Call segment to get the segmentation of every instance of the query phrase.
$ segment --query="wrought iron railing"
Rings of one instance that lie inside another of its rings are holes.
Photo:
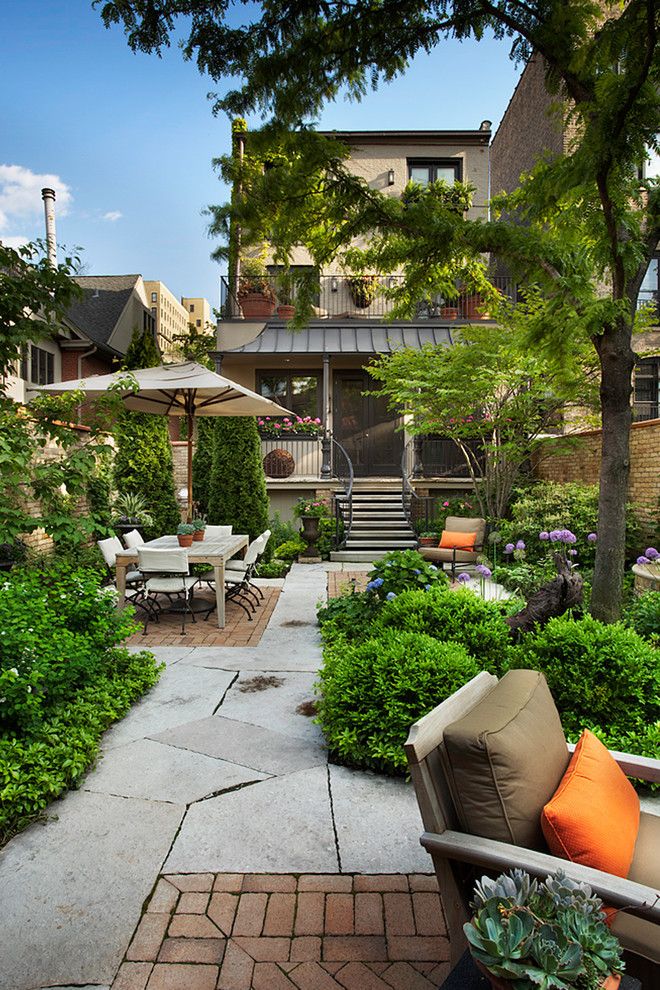
[[[464,479],[468,481],[470,476],[466,462],[459,448],[450,438],[429,436],[425,437],[417,436],[408,441],[404,447],[401,461],[402,481],[402,495],[404,512],[412,528],[418,531],[430,528],[445,495],[420,496],[413,485],[414,480],[439,479]],[[476,441],[471,441],[470,445],[476,454],[479,446]]]
[[[346,545],[351,532],[353,517],[353,509],[352,498],[354,479],[354,474],[352,462],[345,448],[331,436],[331,462],[334,475],[342,484],[343,490],[338,498],[336,492],[334,500],[335,530],[335,543],[336,549],[342,549]]]
[[[635,400],[633,406],[633,418],[635,422],[646,421],[660,418],[660,399],[657,401],[645,401]]]
[[[313,319],[344,319],[348,318],[379,319],[391,313],[394,304],[387,292],[402,284],[403,276],[393,275],[366,276],[369,282],[356,282],[353,277],[342,274],[317,276],[313,297]],[[273,275],[258,279],[266,288],[266,309],[254,315],[239,285],[238,292],[225,276],[221,277],[221,319],[238,319],[291,318],[299,292],[294,283],[283,290],[281,277]],[[458,292],[455,297],[444,299],[439,293],[419,302],[416,308],[415,318],[439,320],[475,320],[488,318],[487,307],[479,296],[468,292]],[[491,283],[501,294],[515,301],[517,292],[515,280],[508,276],[492,276]],[[281,310],[281,306],[289,306],[288,310]]]
[[[262,460],[266,476],[274,480],[317,480],[321,479],[322,457],[322,442],[320,437],[300,436],[288,436],[261,438]]]

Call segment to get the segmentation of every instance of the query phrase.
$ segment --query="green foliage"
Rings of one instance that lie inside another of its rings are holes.
[[[305,543],[298,535],[297,537],[286,541],[275,547],[274,554],[275,558],[286,561],[293,561],[299,554],[303,552],[306,547]]]
[[[617,939],[610,931],[605,920],[602,901],[592,893],[588,885],[577,883],[560,871],[539,884],[522,871],[515,869],[494,881],[485,876],[476,886],[473,919],[463,927],[473,956],[495,976],[501,979],[549,990],[568,990],[572,987],[597,990],[605,976],[622,970],[622,949]]]
[[[492,575],[494,580],[508,590],[518,594],[526,600],[544,584],[556,577],[557,571],[552,559],[548,557],[540,563],[533,563],[529,561],[514,561],[510,564],[503,564],[494,569]]]
[[[317,549],[322,559],[329,559],[331,551],[335,548],[336,524],[335,518],[331,516],[321,517],[319,521],[319,537],[316,542]]]
[[[259,564],[257,570],[257,576],[261,578],[281,578],[285,577],[289,570],[291,565],[290,561],[279,559],[275,556],[270,561]]]
[[[310,516],[318,518],[328,517],[329,511],[327,504],[319,499],[306,497],[299,497],[293,508],[294,515],[298,518],[305,516]]]
[[[354,582],[352,588],[343,594],[329,599],[327,603],[318,607],[317,616],[324,643],[332,643],[337,639],[356,640],[367,638],[369,634],[369,628],[380,608],[380,600],[370,592],[357,592]]]
[[[137,628],[130,609],[117,612],[112,591],[101,587],[101,574],[53,559],[14,572],[0,587],[0,838],[7,838],[69,786],[75,785],[96,754],[101,733],[115,720],[125,714],[132,702],[157,681],[159,670],[151,653],[130,653],[119,644]]]
[[[542,629],[526,636],[516,652],[514,665],[543,671],[558,709],[567,735],[575,740],[584,728],[590,728],[612,749],[657,757],[660,734],[660,700],[658,689],[660,678],[660,651],[631,629],[619,624],[604,624],[587,615],[579,620],[564,616],[552,620]]]
[[[441,642],[456,641],[478,661],[479,667],[501,676],[508,668],[511,649],[511,640],[500,603],[486,601],[470,589],[450,589],[437,586],[430,591],[408,591],[385,603],[375,619],[376,631],[392,629],[429,635]]]
[[[660,591],[646,591],[633,599],[625,615],[626,622],[641,636],[654,641],[660,647]]]
[[[426,561],[416,550],[405,550],[388,552],[375,563],[370,573],[370,580],[366,590],[374,593],[382,600],[388,600],[405,591],[413,589],[420,589],[428,591],[435,586],[447,586],[448,579],[444,572],[435,565]]]
[[[270,519],[268,527],[271,531],[270,543],[276,547],[285,542],[298,538],[299,532],[297,527],[291,522],[282,520],[279,513],[275,513],[273,517]]]
[[[208,515],[209,497],[209,492],[215,436],[216,419],[201,417],[196,421],[196,439],[193,457],[193,492],[195,503],[199,512],[204,515]]]
[[[148,527],[153,527],[154,523],[153,517],[147,510],[147,503],[145,499],[142,495],[132,492],[119,493],[115,501],[114,507],[119,516],[120,522],[133,522],[137,525]]]
[[[175,495],[172,451],[170,443],[167,416],[122,411],[114,431],[117,445],[114,467],[115,486],[119,492],[142,496],[154,521],[151,525],[145,523],[145,538],[149,539],[174,532],[180,520],[180,511]],[[128,370],[158,366],[161,362],[161,356],[150,330],[135,331],[124,361],[124,367]]]
[[[437,535],[439,540],[441,532],[446,528],[446,516],[461,517],[459,516],[474,517],[476,513],[481,512],[474,496],[453,496],[449,495],[445,498],[439,498],[434,507],[434,515],[430,532],[422,535]]]
[[[479,671],[476,663],[457,643],[440,643],[427,635],[386,629],[377,637],[351,643],[339,640],[326,650],[323,667],[320,673],[321,697],[318,709],[318,718],[333,756],[351,765],[369,767],[391,773],[405,773],[406,761],[403,746],[411,724],[465,683]]]
[[[261,446],[255,418],[246,417],[215,417],[214,422],[215,437],[213,445],[209,489],[207,517],[210,524],[232,524],[234,533],[249,535],[251,541],[268,528],[269,506],[261,454]]]

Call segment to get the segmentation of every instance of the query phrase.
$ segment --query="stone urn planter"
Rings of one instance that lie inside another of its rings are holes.
[[[647,591],[660,591],[660,564],[656,562],[649,564],[634,564],[632,570],[634,577],[634,588],[637,595]]]
[[[320,520],[318,516],[301,515],[302,531],[301,536],[307,545],[301,556],[306,558],[319,556],[318,550],[316,544],[320,534]]]

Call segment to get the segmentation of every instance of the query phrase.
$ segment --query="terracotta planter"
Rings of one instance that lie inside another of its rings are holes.
[[[179,546],[184,547],[191,547],[193,540],[193,534],[177,534]]]
[[[281,304],[277,306],[276,312],[278,316],[282,319],[290,320],[294,317],[295,313],[295,306],[287,304]]]
[[[437,537],[420,537],[419,542],[420,546],[425,547],[436,547],[439,541]]]
[[[307,545],[301,556],[306,557],[315,557],[319,556],[316,544],[320,534],[320,519],[316,516],[302,516],[301,520],[303,528],[301,536]]]
[[[465,298],[464,305],[464,316],[469,319],[485,319],[485,314],[483,313],[484,301],[480,294],[475,294]]]
[[[440,316],[445,319],[454,320],[458,318],[458,308],[450,306],[442,306],[440,309]]]
[[[488,979],[493,990],[511,990],[512,982],[503,978],[491,974],[481,962],[473,957],[477,969]],[[621,979],[621,975],[610,975],[601,982],[600,987],[604,990],[618,990]]]
[[[205,530],[199,530],[194,532],[192,539],[193,542],[200,542],[204,540],[205,536]]]
[[[261,293],[247,293],[239,299],[242,312],[245,318],[261,317],[267,317],[272,315],[275,307],[273,301],[267,296]]]

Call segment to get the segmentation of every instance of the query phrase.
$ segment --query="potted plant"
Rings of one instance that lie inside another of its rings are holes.
[[[303,527],[301,534],[306,546],[301,555],[302,557],[313,558],[318,557],[318,551],[316,543],[320,535],[320,519],[328,515],[328,508],[321,500],[300,497],[294,508],[294,513],[301,521]]]
[[[437,534],[433,532],[422,532],[419,536],[419,542],[420,546],[429,547],[434,547],[438,545],[439,540]]]
[[[196,542],[203,541],[205,536],[205,531],[207,523],[205,518],[199,517],[192,519],[191,524],[194,528],[193,537],[193,541]]]
[[[515,869],[493,880],[485,876],[476,884],[473,904],[474,916],[464,927],[470,950],[478,968],[487,976],[494,990],[569,990],[576,987],[582,990],[615,990],[619,986],[622,963],[622,947],[606,925],[602,901],[593,894],[589,886],[572,880],[560,871],[540,883],[521,870]]]
[[[117,513],[117,518],[114,524],[115,531],[120,535],[136,529],[144,536],[144,528],[153,526],[153,518],[147,510],[147,503],[143,496],[136,493],[128,492],[119,494],[115,500],[114,508]]]
[[[178,542],[181,547],[190,547],[192,544],[195,531],[195,526],[191,523],[181,523],[177,529],[177,534]]]
[[[458,306],[450,300],[443,299],[440,309],[440,315],[442,319],[454,320],[458,318],[459,312]]]
[[[379,283],[379,276],[375,275],[348,275],[346,279],[353,303],[358,309],[366,309],[372,304],[376,296],[377,287]]]
[[[482,319],[486,318],[484,312],[485,302],[481,294],[477,292],[464,297],[463,307],[463,311],[465,318],[472,319]]]
[[[289,320],[293,318],[295,314],[294,295],[294,282],[293,277],[290,272],[286,271],[279,275],[277,281],[277,303],[276,312],[278,316],[283,319]]]
[[[275,297],[267,270],[263,261],[259,258],[242,258],[238,283],[238,298],[244,318],[272,316],[275,306]]]

